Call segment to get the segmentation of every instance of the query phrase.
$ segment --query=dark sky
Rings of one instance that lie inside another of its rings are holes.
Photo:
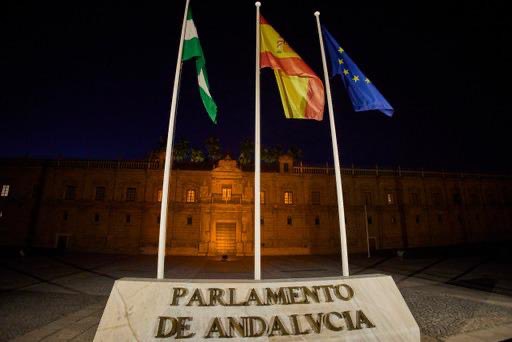
[[[262,14],[315,71],[322,77],[320,54],[313,12],[320,9],[322,22],[394,107],[396,116],[389,118],[378,112],[353,112],[341,80],[331,82],[342,164],[397,166],[476,171],[512,171],[508,74],[509,70],[510,20],[504,2],[471,4],[416,2],[370,4],[364,1],[274,1],[263,1]],[[140,2],[69,2],[65,4],[12,2],[2,6],[0,17],[0,70],[1,74],[0,113],[1,117],[0,156],[67,157],[99,159],[122,158],[144,158],[167,131],[170,101],[184,1],[168,1],[159,4]],[[218,136],[226,149],[236,154],[241,140],[254,135],[254,80],[255,10],[253,1],[219,1],[191,0],[194,18],[205,53],[212,94],[220,108],[216,127],[209,120],[199,99],[193,62],[184,63],[177,120],[177,139],[186,138],[199,148],[208,136]],[[262,71],[262,143],[268,145],[300,146],[310,163],[333,163],[327,111],[323,122],[285,120],[272,70]]]

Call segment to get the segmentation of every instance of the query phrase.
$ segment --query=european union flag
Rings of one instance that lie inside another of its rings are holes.
[[[347,90],[355,111],[379,110],[388,116],[392,117],[394,110],[392,107],[367,77],[361,71],[357,66],[331,35],[324,26],[322,27],[323,34],[330,57],[331,65],[331,76],[340,75]]]

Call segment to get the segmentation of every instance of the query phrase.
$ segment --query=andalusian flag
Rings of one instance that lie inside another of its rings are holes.
[[[268,67],[273,68],[279,90],[286,118],[322,120],[324,107],[324,89],[322,81],[302,59],[274,29],[268,23],[264,18],[260,16],[260,68]]]
[[[205,60],[195,25],[192,16],[191,10],[188,8],[183,51],[182,60],[184,61],[195,58],[199,89],[200,94],[202,101],[209,116],[214,123],[216,123],[217,107],[210,93],[208,78],[205,66]]]

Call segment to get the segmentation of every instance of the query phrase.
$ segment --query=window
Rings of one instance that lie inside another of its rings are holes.
[[[474,192],[470,194],[470,200],[471,204],[478,205],[480,204],[480,198],[478,194],[479,193]]]
[[[395,200],[394,195],[393,193],[389,193],[389,191],[386,195],[386,202],[388,205],[392,205],[395,204]]]
[[[265,193],[266,192],[262,191],[260,193],[260,202],[261,204],[265,204]]]
[[[460,215],[458,215],[457,218],[460,225],[464,225],[464,218]]]
[[[419,198],[419,194],[415,192],[411,192],[410,195],[410,201],[411,205],[418,206],[420,203]]]
[[[126,214],[125,218],[125,222],[128,224],[131,223],[131,216],[130,214]]]
[[[103,201],[105,198],[106,192],[106,188],[103,186],[98,186],[97,188],[96,186],[95,196],[95,200],[99,201]]]
[[[343,200],[345,204],[348,204],[349,198],[348,192],[344,191],[343,192]],[[320,204],[320,203],[321,202],[317,203]]]
[[[288,216],[287,219],[287,223],[288,225],[292,225],[293,223],[292,217],[290,216]]]
[[[32,196],[33,198],[37,198],[38,194],[39,195],[41,188],[39,184],[35,184],[33,187],[32,192]]]
[[[315,218],[315,225],[320,225],[320,218],[321,217],[317,216]]]
[[[196,200],[196,191],[192,189],[188,189],[186,195],[186,202],[189,203],[194,203]]]
[[[157,201],[160,202],[162,201],[162,194],[163,194],[161,189],[157,191]]]
[[[416,224],[420,224],[420,215],[416,215],[415,219],[416,223]]]
[[[66,221],[68,220],[69,216],[68,211],[64,211],[63,214],[63,220]]]
[[[187,219],[187,225],[192,225],[193,220],[192,222],[192,216],[188,216]]]
[[[231,185],[225,185],[223,186],[222,187],[222,200],[227,201],[231,200],[232,190]]]
[[[94,220],[95,223],[99,223],[100,219],[100,217],[99,213],[95,213]]]
[[[369,225],[371,225],[373,221],[372,218],[372,216],[368,216],[367,220]]]
[[[285,173],[288,173],[289,171],[289,165],[288,163],[284,163],[283,165],[283,169]]]
[[[497,203],[497,198],[495,194],[496,193],[491,192],[487,192],[486,195],[487,203],[490,205],[496,205]]]
[[[433,192],[435,193],[432,193],[432,204],[435,206],[441,206],[442,202],[442,198],[441,193],[437,192]]]
[[[452,197],[453,201],[453,204],[457,205],[461,205],[462,203],[462,198],[460,193],[458,192],[454,192]]]
[[[10,185],[2,185],[1,194],[0,196],[3,197],[8,197],[9,193]]]
[[[64,197],[65,200],[74,200],[76,197],[76,187],[74,186],[66,186]]]
[[[126,201],[135,201],[136,199],[136,188],[130,187],[126,189]]]
[[[364,195],[364,203],[367,205],[372,205],[372,193],[368,191],[363,193]]]
[[[512,190],[510,189],[506,189],[504,192],[504,196],[505,204],[509,206],[512,205]]]
[[[284,204],[288,204],[289,205],[293,204],[293,192],[287,191],[285,192],[284,193]]]
[[[320,192],[315,191],[311,193],[312,203],[312,204],[317,205],[321,204],[320,203]]]

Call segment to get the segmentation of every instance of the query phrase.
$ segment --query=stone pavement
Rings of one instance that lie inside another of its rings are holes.
[[[61,256],[0,257],[0,341],[92,341],[114,280],[123,277],[156,277],[156,256],[137,256],[82,254],[70,254]],[[512,337],[512,277],[510,260],[485,257],[430,257],[407,259],[392,256],[367,258],[355,256],[350,259],[351,274],[382,273],[392,275],[420,327],[423,341],[500,341]],[[201,257],[169,257],[166,262],[166,277],[179,279],[202,278],[252,278],[252,257],[237,257],[223,263],[219,258]],[[333,276],[341,274],[338,256],[283,256],[279,257],[262,257],[263,278],[295,278]]]

